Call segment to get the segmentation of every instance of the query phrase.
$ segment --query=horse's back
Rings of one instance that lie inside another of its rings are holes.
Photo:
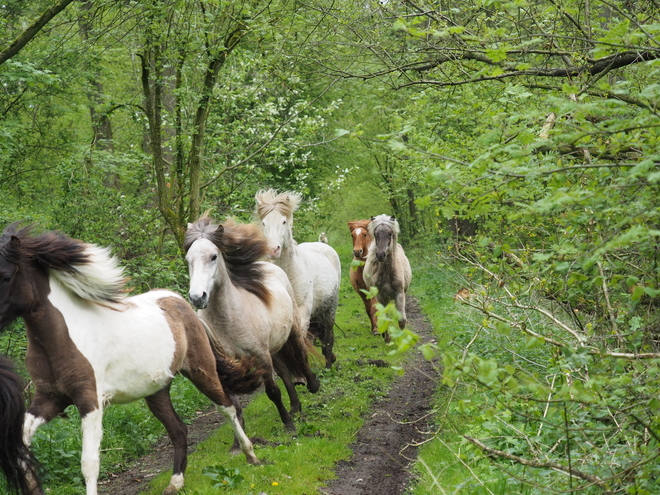
[[[299,252],[304,256],[306,268],[311,274],[314,281],[313,291],[315,304],[330,299],[336,298],[338,293],[341,276],[341,269],[339,257],[335,250],[327,244],[316,242],[298,244]]]
[[[404,292],[407,291],[410,285],[412,277],[412,271],[410,263],[408,259],[402,246],[398,243],[398,254],[397,258],[400,265],[400,269],[403,277]]]
[[[317,252],[325,256],[334,268],[338,274],[339,279],[341,276],[341,265],[339,257],[337,253],[334,248],[327,244],[320,242],[307,242],[298,245],[299,248],[306,250]]]

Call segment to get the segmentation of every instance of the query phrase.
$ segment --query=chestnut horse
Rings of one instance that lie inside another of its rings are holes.
[[[365,284],[369,287],[376,287],[378,290],[377,301],[384,306],[393,301],[401,317],[399,321],[400,329],[404,328],[407,320],[405,311],[406,301],[405,295],[411,281],[412,276],[411,267],[403,249],[397,241],[400,228],[395,216],[380,215],[370,218],[369,231],[373,237],[365,263],[363,275]]]
[[[369,245],[372,241],[372,237],[368,230],[370,220],[357,220],[353,221],[348,221],[348,226],[351,233],[353,244],[353,260],[350,271],[350,281],[354,289],[361,298],[364,304],[367,315],[370,320],[372,335],[378,335],[376,312],[376,306],[377,300],[374,298],[369,298],[363,291],[369,290],[363,279],[364,266],[369,250]]]
[[[237,412],[221,382],[230,389],[246,392],[257,388],[264,370],[256,368],[253,360],[238,360],[227,357],[219,347],[213,347],[204,327],[192,308],[179,294],[165,290],[154,290],[135,296],[127,297],[123,272],[108,250],[76,240],[55,231],[32,236],[30,226],[19,229],[17,224],[10,224],[0,239],[0,329],[18,317],[23,317],[28,341],[26,365],[35,388],[34,397],[25,417],[22,440],[28,445],[39,426],[62,414],[67,406],[76,405],[82,420],[82,470],[88,495],[96,495],[100,463],[103,409],[108,404],[129,402],[143,397],[150,410],[165,426],[174,447],[174,467],[170,483],[164,493],[174,493],[183,487],[187,456],[187,428],[173,408],[168,390],[174,376],[178,371],[189,378],[197,388],[214,402],[229,421],[249,463],[258,464],[251,442],[239,423]],[[27,493],[38,494],[43,492],[29,472],[24,474],[31,487]],[[0,437],[0,445],[4,445],[9,439]]]

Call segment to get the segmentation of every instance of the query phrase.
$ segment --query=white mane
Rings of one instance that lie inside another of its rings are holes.
[[[372,218],[370,223],[368,227],[369,233],[373,236],[376,229],[378,227],[381,225],[387,225],[391,227],[396,235],[400,234],[400,230],[399,223],[394,218],[389,215],[385,214],[381,214]]]
[[[126,279],[123,268],[119,266],[117,258],[112,256],[109,249],[90,244],[85,244],[85,254],[88,260],[86,263],[74,265],[75,271],[50,270],[50,274],[64,286],[81,298],[93,302],[103,304],[122,302],[126,296]]]

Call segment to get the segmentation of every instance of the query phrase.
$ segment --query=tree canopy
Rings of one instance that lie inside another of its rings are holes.
[[[515,476],[550,490],[643,494],[658,490],[659,391],[660,203],[659,133],[660,5],[657,1],[595,0],[358,1],[88,0],[10,0],[0,5],[0,188],[0,216],[5,224],[22,218],[113,247],[130,264],[138,283],[178,284],[178,277],[165,268],[178,264],[185,226],[210,207],[220,214],[250,219],[257,188],[296,189],[308,198],[297,226],[302,239],[323,223],[345,228],[340,197],[357,197],[361,189],[374,191],[400,220],[404,243],[429,248],[461,272],[468,295],[460,299],[484,318],[474,331],[525,338],[532,357],[491,358],[465,350],[425,349],[431,359],[442,359],[445,385],[473,382],[495,394],[488,406],[464,406],[483,421],[477,434],[464,436],[466,444]],[[508,418],[496,427],[490,418]]]

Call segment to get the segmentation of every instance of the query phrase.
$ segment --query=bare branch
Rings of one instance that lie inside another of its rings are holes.
[[[20,35],[5,49],[0,54],[0,65],[2,64],[14,56],[30,41],[31,41],[46,24],[59,13],[75,0],[60,0],[59,2],[43,12],[41,16]]]

